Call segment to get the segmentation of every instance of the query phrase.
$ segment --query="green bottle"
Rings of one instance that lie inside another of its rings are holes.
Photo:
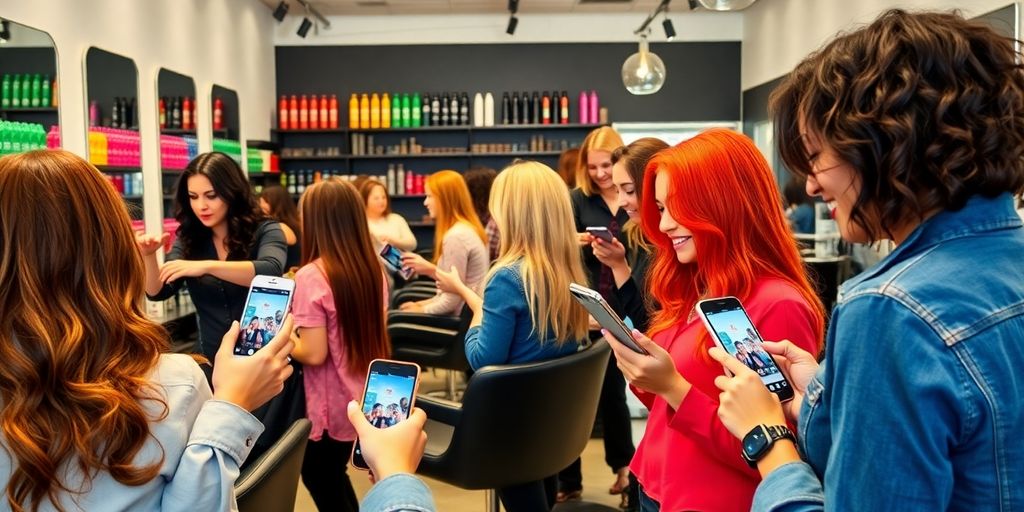
[[[411,103],[411,127],[421,127],[421,97],[418,92],[413,95]]]
[[[11,91],[10,74],[4,74],[2,81],[2,99],[0,99],[0,108],[10,108],[11,98]]]
[[[400,94],[396,92],[391,97],[391,127],[396,128],[402,127],[401,114],[401,107]]]
[[[407,93],[403,93],[401,102],[402,106],[402,110],[401,114],[402,118],[402,127],[408,127],[412,126],[411,121],[411,109],[410,98]]]
[[[42,75],[41,82],[41,93],[40,102],[42,107],[49,107],[52,105],[51,100],[51,91],[50,80],[49,75]]]
[[[12,78],[11,89],[10,108],[17,108],[21,107],[21,75],[16,74]]]
[[[40,74],[34,74],[32,78],[31,87],[30,106],[37,109],[40,105],[41,89]]]
[[[0,119],[0,156],[8,154],[9,144],[8,126],[8,122]]]
[[[12,122],[10,126],[11,153],[19,153],[22,151],[21,132],[20,122]]]
[[[31,79],[31,75],[25,74],[23,77],[21,87],[21,108],[29,108],[31,105],[31,87],[32,82]]]

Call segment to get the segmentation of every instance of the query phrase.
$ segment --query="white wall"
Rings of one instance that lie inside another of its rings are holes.
[[[514,37],[506,34],[508,14],[452,15],[358,16],[329,16],[330,28],[321,28],[317,36],[311,29],[305,40],[295,35],[302,16],[294,14],[288,16],[275,29],[275,44],[280,45],[346,45],[523,43],[556,42],[628,42],[637,40],[633,32],[643,21],[648,13],[630,12],[610,14],[517,14],[519,21]],[[739,41],[743,35],[743,17],[741,13],[681,12],[670,14],[677,36],[676,41]],[[651,25],[652,30],[651,41],[665,41],[660,16]]]
[[[869,23],[880,13],[891,8],[942,10],[959,8],[967,18],[995,10],[1010,4],[1012,0],[761,0],[744,11],[742,57],[742,89],[746,90],[779,77],[791,71],[800,60],[829,40],[839,31],[854,29],[859,25]]]
[[[274,21],[267,6],[256,0],[0,0],[0,17],[50,33],[57,48],[61,136],[63,147],[80,155],[87,155],[84,60],[87,49],[93,46],[134,59],[139,73],[139,120],[143,143],[142,152],[147,230],[155,231],[160,228],[162,196],[159,160],[156,80],[159,68],[164,67],[195,79],[200,119],[211,120],[211,87],[216,84],[235,90],[239,95],[241,139],[268,139],[272,113],[274,109],[275,73],[272,30]],[[206,130],[199,133],[200,148],[207,151],[211,146],[210,122],[205,122]]]

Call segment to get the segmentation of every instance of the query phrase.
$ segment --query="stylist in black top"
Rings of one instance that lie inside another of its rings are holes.
[[[249,285],[255,275],[282,276],[286,258],[286,247],[284,235],[277,222],[266,219],[260,210],[241,169],[228,155],[219,152],[203,153],[191,161],[178,182],[175,200],[175,216],[180,224],[175,241],[162,266],[157,263],[156,251],[169,236],[140,235],[138,241],[145,260],[147,296],[152,300],[164,300],[174,295],[182,284],[186,285],[196,308],[199,324],[199,351],[212,362],[224,334],[233,322],[241,318]]]
[[[614,237],[619,238],[629,217],[620,206],[617,192],[612,179],[612,152],[624,144],[619,134],[609,127],[601,127],[589,133],[581,145],[576,176],[576,188],[570,194],[575,220],[575,226],[590,287],[598,291],[615,310],[621,311],[616,291],[617,287],[613,272],[596,258],[591,247],[594,238],[586,232],[585,227],[607,227]],[[628,466],[634,454],[629,413],[626,402],[624,377],[614,361],[609,360],[600,397],[599,413],[603,429],[606,462],[616,477],[608,489],[611,494],[622,494],[628,491],[630,482]],[[560,473],[557,501],[580,498],[582,489],[582,477],[580,464],[578,460]]]

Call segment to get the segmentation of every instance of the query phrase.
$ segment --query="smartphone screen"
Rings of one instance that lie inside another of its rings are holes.
[[[370,423],[377,428],[387,428],[407,419],[414,405],[415,395],[419,373],[419,367],[413,363],[384,360],[375,360],[371,363],[368,373],[362,403],[362,412]],[[362,469],[368,469],[357,440],[353,448],[352,459],[353,466]]]
[[[290,302],[291,290],[261,286],[254,284],[250,289],[249,296],[242,317],[239,337],[234,348],[234,355],[252,355],[266,344],[270,342],[279,331]]]
[[[611,243],[613,238],[611,232],[605,227],[586,227],[586,231],[595,237],[600,238],[605,241]]]
[[[405,280],[412,276],[413,270],[403,266],[401,252],[389,244],[386,244],[380,253],[380,254],[388,265],[393,271],[399,273]]]
[[[731,298],[713,299],[699,302],[698,307],[709,329],[718,340],[719,344],[729,353],[760,375],[762,381],[769,390],[779,395],[782,401],[793,397],[793,389],[771,356],[762,346],[763,340],[757,332],[738,299]]]

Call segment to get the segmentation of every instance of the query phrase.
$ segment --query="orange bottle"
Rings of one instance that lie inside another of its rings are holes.
[[[380,129],[381,113],[381,108],[380,99],[377,93],[373,93],[370,102],[370,128],[375,129]]]
[[[286,130],[290,128],[289,122],[288,101],[286,96],[282,95],[279,101],[279,114],[278,118],[279,124],[278,128],[281,130]],[[163,119],[163,101],[161,98],[161,119]],[[163,127],[164,123],[160,126]]]
[[[390,98],[388,93],[384,93],[381,99],[381,103],[380,128],[391,128],[391,105]]]
[[[336,95],[332,94],[330,100],[328,111],[329,119],[329,128],[333,129],[337,129],[339,125],[338,122],[339,113],[338,108],[338,100]]]
[[[353,93],[350,98],[349,103],[349,129],[355,129],[359,128],[359,101],[357,94]]]
[[[295,95],[291,95],[289,101],[289,128],[294,130],[299,128],[299,116],[298,112],[299,106],[297,97]]]
[[[359,115],[360,122],[359,127],[362,129],[368,129],[370,126],[370,100],[368,94],[363,93],[361,97],[360,102],[360,117]]]
[[[312,95],[310,100],[309,107],[309,124],[310,128],[315,130],[320,128],[319,107],[319,103],[316,95]]]
[[[299,107],[299,128],[304,130],[309,129],[309,119],[308,115],[309,111],[309,105],[308,100],[306,95],[302,95],[300,100]]]
[[[321,95],[320,100],[320,111],[319,116],[321,129],[329,129],[328,103],[327,95]]]

